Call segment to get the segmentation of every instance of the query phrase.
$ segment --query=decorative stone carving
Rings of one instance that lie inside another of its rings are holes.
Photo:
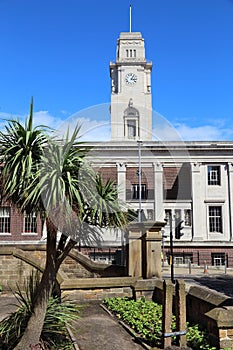
[[[124,45],[140,45],[143,43],[140,41],[131,40],[129,41],[121,41],[121,44]]]

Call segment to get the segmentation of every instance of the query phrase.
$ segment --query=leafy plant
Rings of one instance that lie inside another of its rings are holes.
[[[201,329],[199,325],[195,324],[196,325],[189,325],[189,323],[187,323],[187,330],[188,328],[187,336],[186,334],[188,345],[189,343],[193,350],[197,350],[201,349],[206,350],[214,350],[217,348],[213,347],[209,347],[211,346],[208,344],[208,334],[206,330]]]
[[[150,301],[146,301],[144,297],[137,301],[127,298],[105,298],[104,303],[108,309],[112,311],[115,315],[129,325],[142,338],[152,346],[161,347],[162,317],[162,305]],[[216,347],[211,347],[208,343],[208,335],[206,331],[200,329],[198,325],[190,326],[187,322],[187,344],[194,350],[216,350]],[[173,315],[172,324],[172,331],[175,331],[175,318]]]
[[[46,350],[50,349],[69,350],[73,349],[72,342],[68,334],[67,327],[72,327],[72,323],[78,319],[78,310],[77,305],[66,302],[61,303],[60,298],[50,298],[42,331],[40,342],[35,349],[42,349]],[[12,350],[16,345],[23,334],[30,316],[33,311],[33,304],[39,284],[39,274],[32,273],[24,286],[25,292],[22,292],[17,285],[17,290],[14,294],[18,302],[18,309],[0,322],[0,349]]]

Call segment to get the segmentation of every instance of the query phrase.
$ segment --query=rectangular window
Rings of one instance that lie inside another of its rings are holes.
[[[153,209],[148,209],[147,212],[147,219],[150,220],[154,220],[154,213]]]
[[[176,265],[183,264],[189,264],[189,262],[193,263],[193,254],[183,252],[182,256],[180,253],[180,255],[178,254],[174,254],[174,262]]]
[[[136,136],[136,120],[129,120],[127,121],[128,133],[128,138],[135,138]]]
[[[220,166],[208,166],[208,185],[218,185],[222,184],[220,182]]]
[[[10,233],[10,208],[8,207],[0,207],[0,233]]]
[[[30,213],[25,213],[24,218],[24,232],[27,233],[36,233],[37,231],[37,226],[36,213],[34,212]]]
[[[222,233],[222,207],[220,206],[209,206],[209,231],[211,232]]]
[[[90,259],[92,259],[94,261],[110,264],[112,264],[115,260],[116,262],[116,253],[102,252],[91,252],[90,255]]]
[[[185,226],[191,226],[192,221],[191,214],[191,210],[189,209],[185,209],[184,212],[184,222]]]
[[[139,198],[139,184],[133,184],[131,187],[131,198],[134,199],[138,200]],[[147,199],[147,189],[146,184],[142,184],[141,187],[141,199]]]
[[[178,232],[180,231],[177,231],[179,227],[179,223],[181,222],[181,209],[175,209],[175,224],[174,222],[175,228],[175,238],[178,238],[179,237],[179,233]]]
[[[212,266],[224,266],[225,264],[225,253],[212,253],[211,256],[212,262]]]
[[[171,209],[165,209],[165,219],[168,226],[170,222],[170,218],[172,214],[172,213]]]
[[[181,209],[175,209],[175,220],[177,221],[181,220]]]

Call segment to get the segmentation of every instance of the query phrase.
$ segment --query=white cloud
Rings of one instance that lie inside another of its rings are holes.
[[[78,115],[72,116],[65,119],[55,117],[45,110],[41,110],[33,113],[34,126],[41,125],[48,126],[53,129],[58,131],[59,134],[63,134],[67,132],[68,127],[71,133],[78,123],[81,127],[80,133],[81,137],[80,140],[85,141],[106,141],[110,140],[110,122],[107,120],[91,120],[90,118],[82,117]],[[5,124],[6,124],[6,120],[15,119],[19,120],[23,123],[28,116],[29,115],[10,115],[7,113],[0,113],[0,129],[3,129]]]
[[[60,124],[62,120],[53,116],[47,111],[36,111],[38,112],[34,112],[33,115],[34,125],[44,125],[48,126],[52,128],[56,128],[58,124]],[[7,119],[8,120],[14,119],[16,120],[20,120],[23,124],[24,122],[28,116],[29,115],[11,115],[7,113],[0,113],[0,123],[1,127],[5,125]]]
[[[62,122],[62,119],[53,116],[47,111],[37,111],[39,112],[34,112],[33,116],[34,124],[37,125],[43,125],[48,126],[52,128],[56,129],[58,125]]]
[[[6,125],[6,121],[12,119],[17,119],[15,120],[21,119],[18,116],[3,112],[0,112],[0,130],[3,130],[5,125]]]
[[[223,118],[215,119],[206,121],[206,125],[199,125],[195,126],[191,125],[193,120],[196,118],[190,118],[188,122],[172,123],[163,116],[156,111],[153,111],[153,139],[157,140],[166,141],[226,141],[233,140],[233,129],[227,120]]]
[[[207,125],[195,127],[192,127],[184,124],[180,124],[175,127],[180,135],[182,140],[187,141],[211,141],[232,140],[233,136],[233,131],[229,128],[224,127],[224,125],[219,126],[217,125]]]
[[[177,123],[173,125],[165,119],[162,118],[158,119],[157,117],[153,130],[153,139],[157,140],[166,141],[224,141],[228,141],[233,139],[233,129],[229,126],[226,127],[225,121],[215,121],[211,124],[204,125],[200,126],[194,126],[188,125],[184,123]]]
[[[77,125],[81,126],[80,127],[80,140],[83,141],[106,141],[110,140],[110,124],[108,121],[102,120],[98,121],[96,120],[92,120],[88,118],[80,117],[82,118],[69,118],[61,123],[57,129],[58,134],[64,134],[69,128],[69,132],[72,133],[72,132]]]

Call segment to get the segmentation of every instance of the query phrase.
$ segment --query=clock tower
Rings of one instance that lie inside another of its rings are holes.
[[[152,109],[151,86],[151,78],[152,62],[146,62],[144,40],[140,32],[121,32],[117,45],[116,62],[110,62],[111,91],[111,141],[132,141],[136,140],[149,141],[152,139]]]

